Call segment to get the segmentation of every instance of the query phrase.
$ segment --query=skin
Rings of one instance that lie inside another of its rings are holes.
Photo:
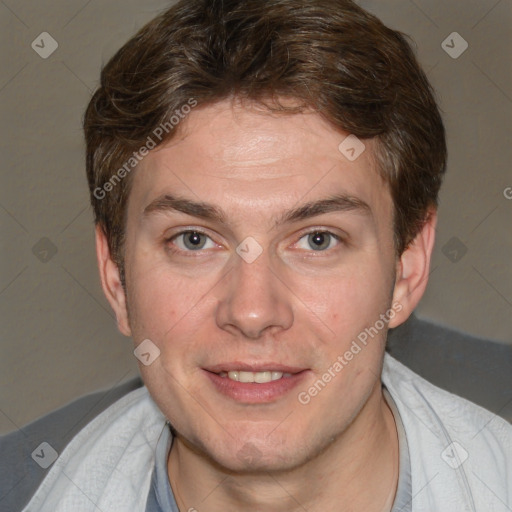
[[[387,327],[395,327],[406,320],[423,295],[428,275],[436,218],[434,211],[409,248],[398,258],[393,245],[393,204],[388,188],[376,172],[373,141],[365,140],[366,150],[352,163],[337,148],[348,134],[335,129],[317,114],[272,115],[257,108],[227,100],[191,111],[174,139],[150,152],[136,170],[128,205],[125,257],[127,292],[126,297],[101,228],[96,231],[98,261],[103,289],[114,310],[122,333],[133,338],[136,345],[148,337],[162,352],[151,365],[139,367],[152,397],[177,431],[168,460],[169,478],[181,512],[193,507],[199,511],[233,510],[381,512],[391,510],[398,480],[398,442],[395,422],[383,395],[380,381]],[[205,374],[204,367],[229,361],[275,362],[307,369],[297,389],[267,403],[243,403],[221,394]],[[297,394],[309,388],[348,349],[359,333],[373,324],[397,302],[402,310],[305,406],[298,401]],[[306,202],[327,198],[340,193],[365,202],[370,210],[331,211],[296,222],[274,225],[281,214]],[[145,208],[163,193],[209,203],[225,211],[224,223],[169,210],[143,214]],[[263,252],[249,264],[235,250],[246,237],[254,237]],[[179,233],[192,228],[206,233],[203,249],[193,250]],[[326,235],[320,251],[307,235],[317,230],[341,236],[341,242]]]

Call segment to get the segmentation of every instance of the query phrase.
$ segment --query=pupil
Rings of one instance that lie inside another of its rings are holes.
[[[189,247],[196,248],[200,246],[204,245],[204,243],[201,243],[201,234],[197,232],[189,232],[189,234],[185,239],[186,245],[189,245]]]
[[[311,235],[310,234],[311,240],[315,245],[317,249],[320,248],[324,248],[328,246],[329,244],[328,237],[323,233],[315,233]]]

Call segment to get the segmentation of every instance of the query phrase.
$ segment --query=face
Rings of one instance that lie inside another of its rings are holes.
[[[148,338],[160,349],[160,356],[150,365],[139,368],[150,393],[176,430],[191,447],[229,469],[241,470],[249,463],[269,470],[295,467],[319,453],[348,427],[379,391],[386,327],[378,330],[348,361],[345,355],[365,330],[376,325],[393,304],[397,265],[393,242],[393,206],[389,191],[374,167],[372,141],[364,141],[367,149],[352,162],[337,148],[348,134],[337,131],[316,114],[273,115],[254,108],[236,106],[227,101],[195,109],[180,126],[179,136],[148,154],[136,170],[128,206],[125,259],[129,321],[119,323],[137,344]]]

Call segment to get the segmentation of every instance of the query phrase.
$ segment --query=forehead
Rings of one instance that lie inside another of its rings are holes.
[[[305,202],[338,194],[348,195],[369,204],[374,214],[387,216],[390,212],[391,200],[388,188],[376,168],[373,141],[359,141],[352,136],[348,140],[355,152],[346,152],[345,141],[350,134],[336,129],[319,115],[311,112],[295,114],[271,113],[255,106],[240,106],[228,100],[194,109],[180,124],[174,138],[153,150],[138,164],[133,181],[129,204],[140,214],[149,203],[166,193],[227,207],[252,208],[255,214],[260,216]]]

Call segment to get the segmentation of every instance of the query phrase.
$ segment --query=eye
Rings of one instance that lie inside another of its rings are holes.
[[[172,242],[182,251],[196,251],[204,249],[214,248],[216,246],[209,236],[199,231],[189,230],[176,234],[167,241]],[[210,243],[208,246],[208,240]]]
[[[325,251],[330,249],[341,241],[340,237],[330,232],[326,231],[315,231],[305,235],[300,239],[298,243],[298,247],[302,249],[309,250],[313,249],[314,251],[321,252]],[[300,242],[304,240],[306,242]]]

